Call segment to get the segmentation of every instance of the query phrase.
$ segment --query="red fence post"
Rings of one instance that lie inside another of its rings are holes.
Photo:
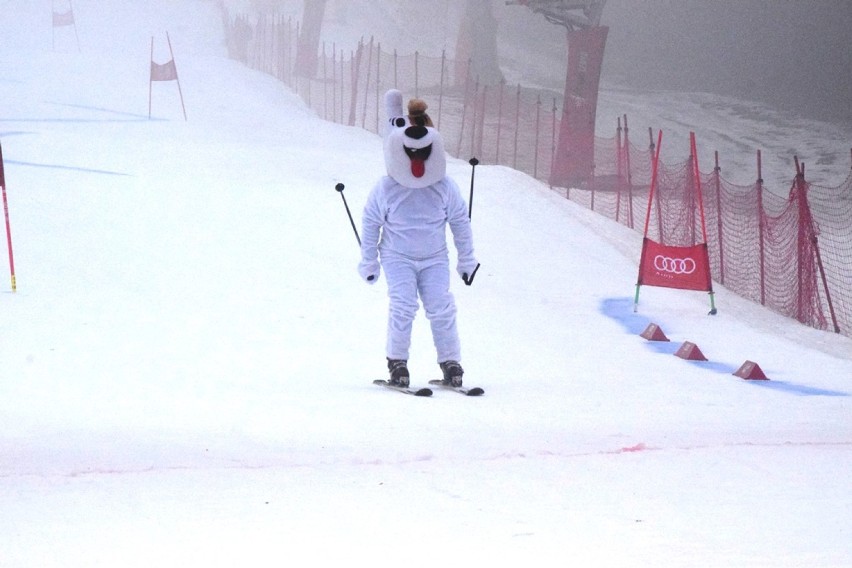
[[[628,207],[628,227],[632,229],[634,228],[634,212],[632,200],[632,178],[630,156],[629,131],[627,117],[625,113],[624,118],[624,138],[623,145],[625,157],[624,161],[627,175]]]
[[[376,57],[376,88],[375,111],[376,116],[375,125],[375,132],[381,136],[382,132],[380,115],[381,113],[380,106],[380,102],[382,99],[381,76],[381,61],[382,55],[381,44],[377,42]]]
[[[329,120],[328,109],[328,91],[327,68],[326,43],[324,40],[322,43],[322,62],[323,106],[323,120]]]
[[[479,94],[479,76],[477,76],[474,87],[472,98],[473,113],[471,119],[470,146],[470,154],[472,158],[476,153],[476,147],[477,133],[479,122],[480,111],[479,104],[480,95]]]
[[[419,97],[419,51],[415,51],[414,58],[415,66],[414,64],[415,70],[415,97]]]
[[[696,212],[695,203],[697,182],[698,182],[695,171],[695,163],[694,161],[696,157],[691,149],[689,156],[690,166],[687,171],[687,187],[689,199],[688,206],[690,236],[691,241],[695,243],[697,239],[695,232],[696,222]],[[706,238],[702,241],[706,243]]]
[[[811,263],[815,260],[823,286],[832,321],[834,332],[839,333],[839,328],[826,278],[819,248],[818,238],[814,225],[807,197],[808,185],[805,180],[805,163],[799,163],[798,158],[794,156],[797,172],[795,184],[797,192],[797,203],[799,211],[799,241],[798,245],[799,267],[798,273],[799,285],[797,308],[797,319],[801,322],[813,326],[815,322],[805,314],[805,302],[809,302],[808,311],[819,303],[818,290],[810,290],[810,283],[816,284],[813,272],[813,267],[808,267],[807,274],[811,276],[807,288],[804,282],[806,262]],[[820,306],[817,313],[812,315],[817,317],[819,325],[825,323]],[[811,252],[808,245],[813,246],[812,257],[807,253]]]
[[[518,83],[516,95],[516,107],[514,131],[514,136],[513,169],[517,169],[518,142],[519,128],[519,119],[521,100],[521,85]]]
[[[714,177],[716,197],[718,244],[719,264],[719,273],[720,283],[724,285],[725,274],[724,265],[724,249],[723,226],[722,210],[721,189],[720,175],[721,169],[719,165],[719,154],[716,150],[714,153],[715,158]]]
[[[797,279],[796,310],[796,319],[803,323],[807,323],[804,313],[804,273],[807,260],[804,253],[808,237],[805,233],[805,224],[804,219],[808,212],[807,203],[803,198],[804,176],[801,170],[798,157],[794,156],[796,171],[796,177],[794,183],[796,194],[796,202],[798,213],[797,240],[797,258],[798,262]]]
[[[552,111],[551,130],[551,141],[550,164],[549,169],[551,171],[556,158],[557,136],[557,104],[555,96],[553,99]],[[549,186],[552,188],[553,186],[550,179],[548,179]]]
[[[393,83],[392,87],[397,89],[399,88],[398,73],[398,53],[396,48],[394,48],[393,55]]]
[[[332,57],[331,61],[332,73],[331,81],[332,101],[332,122],[338,122],[337,103],[337,87],[338,83],[337,62],[337,56],[336,43],[332,43]]]
[[[340,124],[344,124],[343,119],[343,113],[346,112],[344,106],[346,103],[346,81],[343,79],[346,75],[346,67],[345,56],[342,49],[340,51],[340,74],[338,75],[340,78],[340,117],[337,122]]]
[[[538,179],[537,171],[538,169],[539,145],[540,125],[541,99],[541,95],[537,95],[535,122],[535,135],[534,154],[533,177]]]
[[[617,117],[617,127],[615,140],[616,152],[616,202],[615,221],[619,222],[620,216],[622,185],[623,174],[622,151],[622,128],[621,117]]]
[[[462,104],[462,110],[460,124],[458,143],[456,153],[456,158],[461,156],[465,122],[466,118],[468,101],[468,94],[470,83],[470,78],[469,73],[465,79],[465,85]],[[470,69],[470,65],[468,61],[468,70]]]
[[[354,57],[352,58],[351,67],[352,71],[350,84],[351,88],[350,104],[348,124],[350,126],[354,126],[356,119],[357,100],[358,92],[358,77],[360,73],[360,63],[364,47],[363,42],[359,41],[358,47]]]
[[[440,76],[438,102],[438,109],[436,127],[440,132],[441,126],[441,121],[444,90],[444,84],[446,72],[446,50],[442,50]]]
[[[766,286],[765,282],[766,278],[765,269],[765,222],[766,214],[764,210],[763,199],[763,187],[761,151],[757,150],[757,172],[758,174],[757,185],[758,227],[759,231],[759,254],[760,276],[760,290],[761,306],[766,304],[765,292]]]
[[[374,38],[371,36],[370,42],[367,48],[368,50],[367,64],[366,66],[367,70],[364,93],[364,98],[362,108],[362,121],[361,128],[365,130],[369,88],[371,79],[373,47]]]
[[[500,142],[502,130],[502,123],[503,101],[505,81],[502,77],[499,85],[498,108],[498,119],[496,137],[495,164],[500,164]]]
[[[472,148],[471,157],[482,156],[482,151],[485,132],[485,118],[486,114],[488,86],[486,84],[483,88],[481,96],[481,106],[479,110],[478,126],[479,126],[476,138],[476,144],[474,148]]]

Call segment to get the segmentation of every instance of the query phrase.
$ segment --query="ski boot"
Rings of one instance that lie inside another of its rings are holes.
[[[443,374],[443,384],[455,387],[461,387],[463,383],[463,369],[459,363],[455,361],[450,360],[439,363],[441,369]]]
[[[393,386],[405,387],[409,386],[410,377],[407,365],[407,361],[387,358],[390,377],[389,383]]]

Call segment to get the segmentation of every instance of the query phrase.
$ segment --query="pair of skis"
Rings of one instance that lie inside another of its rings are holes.
[[[422,397],[428,397],[432,396],[433,392],[430,388],[422,387],[424,388],[405,387],[393,385],[386,380],[378,379],[372,383],[395,391],[410,395]],[[428,383],[446,390],[451,390],[467,396],[480,396],[484,394],[484,390],[479,387],[464,387],[466,386],[455,387],[451,385],[445,384],[440,380],[432,380]]]

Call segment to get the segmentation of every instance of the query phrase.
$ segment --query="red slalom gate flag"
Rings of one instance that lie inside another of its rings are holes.
[[[73,11],[69,9],[69,11],[62,13],[53,12],[53,27],[60,27],[74,25],[75,23]]]
[[[707,291],[712,292],[712,284],[707,243],[702,243],[691,246],[670,246],[657,243],[646,237],[643,242],[638,280],[637,284],[688,290]]]
[[[153,81],[167,81],[176,80],[178,79],[174,58],[170,60],[170,61],[164,64],[158,64],[152,61],[151,63],[150,80]]]
[[[151,116],[152,94],[152,82],[172,81],[176,82],[181,101],[181,107],[186,121],[186,113],[179,79],[176,67],[174,54],[168,32],[166,32],[167,41],[171,58],[168,62],[161,64],[155,63],[153,59],[154,53],[154,37],[151,38],[151,49],[149,91],[149,120]]]

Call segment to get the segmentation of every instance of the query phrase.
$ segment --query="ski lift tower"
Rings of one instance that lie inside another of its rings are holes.
[[[508,0],[506,5],[522,5],[543,16],[550,22],[566,27],[568,47],[568,64],[564,94],[563,110],[557,147],[550,175],[550,185],[561,187],[581,187],[594,176],[594,148],[596,111],[600,76],[608,27],[599,25],[602,12],[606,0],[573,1],[569,0]]]

